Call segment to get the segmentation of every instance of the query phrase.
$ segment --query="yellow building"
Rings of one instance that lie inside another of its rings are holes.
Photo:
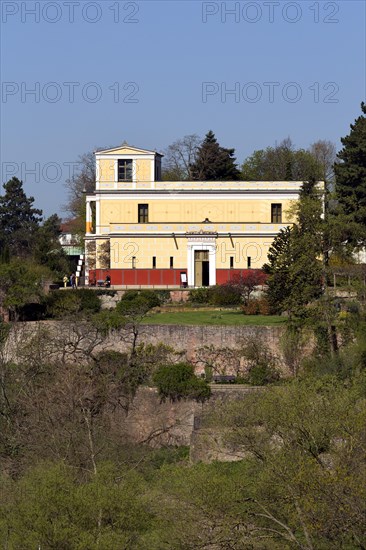
[[[185,181],[179,182],[161,181],[161,153],[136,148],[125,143],[116,148],[96,152],[96,191],[86,196],[86,284],[110,277],[112,285],[140,286],[206,286],[224,283],[235,275],[249,269],[260,269],[267,260],[268,249],[279,230],[291,222],[285,215],[292,201],[297,200],[302,182],[284,181],[269,182],[219,181],[211,182]]]

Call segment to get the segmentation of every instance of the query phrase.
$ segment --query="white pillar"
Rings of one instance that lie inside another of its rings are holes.
[[[88,200],[86,202],[86,234],[91,234],[92,232],[92,215],[91,202],[92,201]]]

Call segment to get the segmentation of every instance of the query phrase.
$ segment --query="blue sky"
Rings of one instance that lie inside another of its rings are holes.
[[[187,134],[196,133],[202,136],[211,128],[222,146],[235,147],[239,163],[251,153],[290,136],[297,147],[305,147],[319,139],[330,139],[340,148],[340,138],[348,133],[349,126],[360,113],[360,102],[365,99],[365,1],[317,2],[252,2],[148,1],[136,2],[109,0],[92,2],[81,0],[1,1],[1,72],[2,86],[1,109],[1,162],[3,182],[14,174],[24,180],[26,192],[33,195],[46,216],[56,212],[65,217],[62,207],[68,198],[64,182],[79,155],[101,146],[118,145],[125,140],[140,147],[162,150],[175,140]]]

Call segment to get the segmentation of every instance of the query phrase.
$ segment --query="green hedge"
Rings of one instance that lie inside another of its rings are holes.
[[[193,366],[186,363],[176,363],[178,364],[164,365],[159,367],[153,376],[153,382],[157,387],[162,400],[169,399],[173,401],[184,399],[193,399],[199,401],[203,401],[209,398],[211,394],[211,390],[206,381],[195,376]]]
[[[99,312],[101,308],[101,303],[95,291],[90,289],[80,289],[76,290],[70,290],[66,291],[62,290],[52,292],[45,298],[46,312],[46,316],[50,318],[60,318],[71,315],[83,313],[90,314]]]

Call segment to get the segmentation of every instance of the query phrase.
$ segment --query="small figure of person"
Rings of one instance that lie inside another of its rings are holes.
[[[67,287],[68,280],[69,280],[66,274],[63,278],[64,289],[65,288]]]
[[[70,277],[70,284],[72,288],[72,289],[76,289],[76,278],[75,273],[72,273]]]
[[[107,275],[105,281],[105,287],[109,288],[111,284],[111,279],[109,275]]]

